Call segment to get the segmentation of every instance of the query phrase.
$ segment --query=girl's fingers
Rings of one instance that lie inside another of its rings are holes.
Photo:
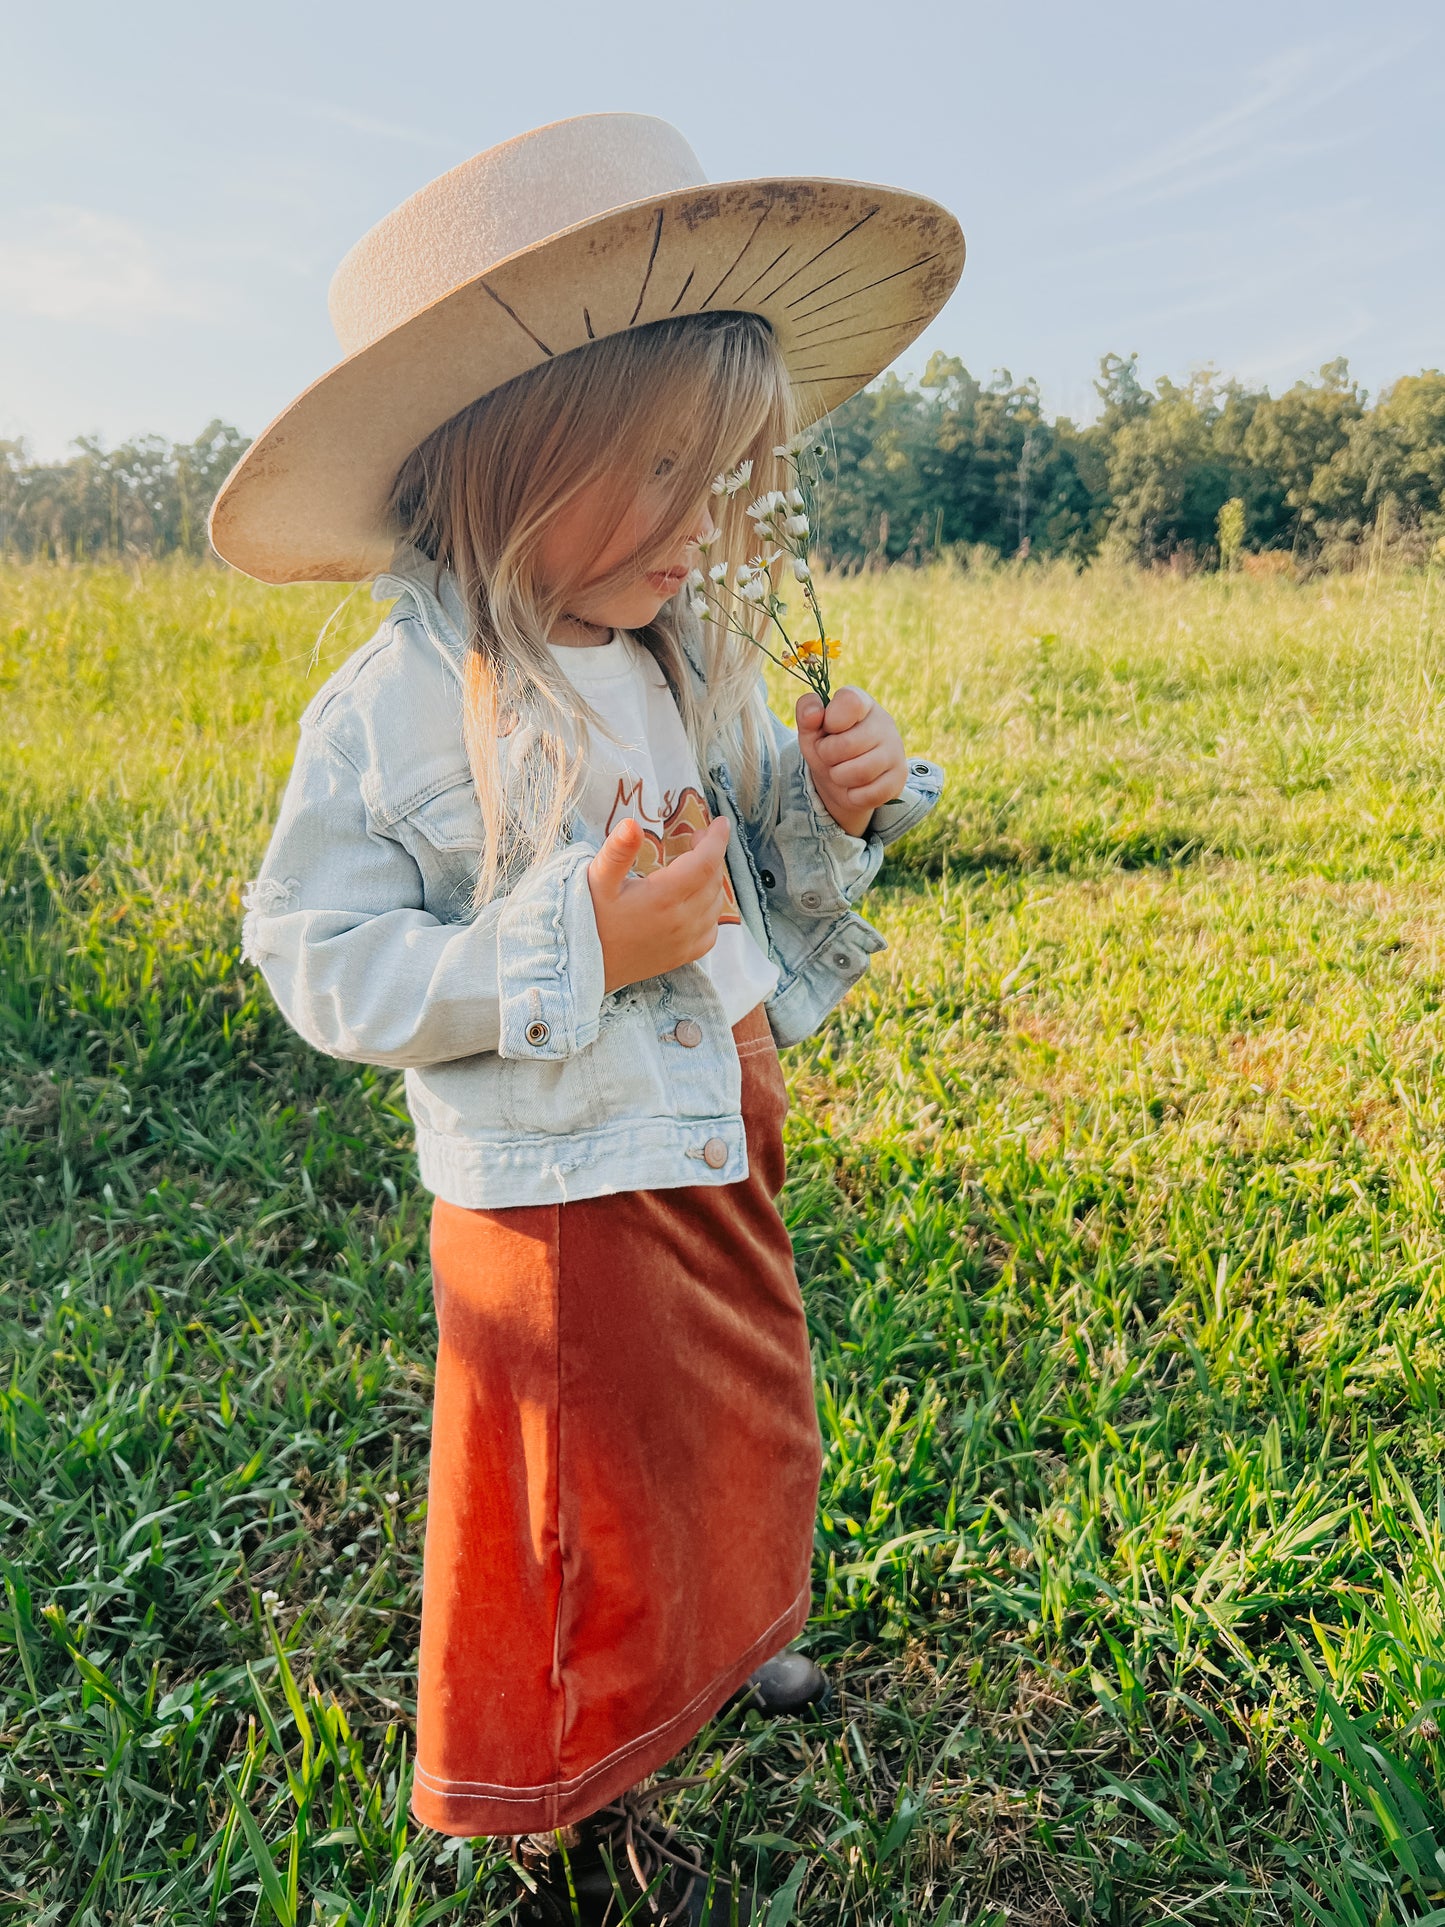
[[[856,810],[875,809],[897,797],[901,786],[891,782],[877,781],[860,788],[846,790],[843,794],[849,807]]]
[[[828,734],[845,732],[860,724],[877,706],[875,698],[853,685],[844,685],[833,693],[825,711],[824,723]]]
[[[718,816],[710,822],[701,837],[694,835],[692,847],[650,874],[645,883],[659,902],[678,903],[714,888],[722,874],[729,834],[728,819]]]
[[[608,835],[602,847],[592,859],[588,867],[590,879],[607,894],[614,895],[620,891],[632,867],[642,842],[641,828],[633,818],[624,818]]]
[[[829,765],[829,783],[839,789],[850,791],[880,780],[893,768],[894,759],[886,749],[879,746],[839,764]]]
[[[832,769],[849,760],[879,749],[894,747],[889,734],[877,725],[874,718],[843,733],[825,733],[817,739],[816,753],[828,768]]]

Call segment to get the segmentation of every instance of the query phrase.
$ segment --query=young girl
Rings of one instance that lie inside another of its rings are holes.
[[[769,714],[755,649],[694,615],[685,581],[698,560],[749,556],[743,500],[711,491],[718,472],[750,460],[754,487],[771,487],[794,427],[866,380],[942,305],[962,263],[956,224],[919,197],[847,182],[745,182],[709,189],[679,135],[645,116],[562,122],[482,155],[415,196],[353,250],[332,287],[346,358],[254,443],[218,498],[211,529],[218,552],[267,581],[370,575],[391,613],[313,699],[262,871],[248,891],[244,943],[295,1029],[320,1051],[404,1070],[422,1181],[435,1195],[430,1248],[439,1336],[424,1575],[413,1812],[446,1833],[519,1836],[539,1919],[597,1919],[645,1893],[646,1918],[730,1919],[735,1905],[666,1828],[647,1829],[643,1782],[742,1688],[768,1711],[814,1698],[822,1677],[786,1644],[805,1626],[820,1453],[805,1319],[782,1218],[784,1088],[776,1048],[813,1032],[883,941],[853,910],[892,841],[932,807],[942,779],[931,762],[908,758],[888,712],[855,687],[797,702],[796,733]]]

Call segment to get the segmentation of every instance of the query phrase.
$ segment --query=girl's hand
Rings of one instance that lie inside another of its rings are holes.
[[[873,697],[852,685],[835,689],[826,709],[819,695],[810,691],[798,699],[795,712],[800,749],[822,802],[839,826],[852,836],[864,835],[875,808],[900,796],[907,781],[907,762],[902,738],[891,716]]]
[[[715,946],[719,918],[727,906],[725,860],[729,829],[727,818],[716,817],[688,850],[643,878],[628,875],[642,843],[642,829],[632,817],[619,822],[588,866],[588,880],[604,962],[604,980],[606,993],[699,959]]]

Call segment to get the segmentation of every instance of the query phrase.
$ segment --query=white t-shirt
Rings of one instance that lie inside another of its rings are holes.
[[[579,805],[584,824],[600,843],[623,818],[633,816],[645,835],[633,868],[643,874],[690,848],[692,838],[678,833],[684,825],[699,836],[711,818],[695,758],[664,675],[651,653],[628,632],[613,630],[611,641],[600,645],[549,645],[563,672],[620,739],[617,744],[589,729],[587,774]],[[725,871],[727,907],[720,918],[716,944],[699,961],[709,973],[731,1026],[773,991],[780,973],[744,926]]]

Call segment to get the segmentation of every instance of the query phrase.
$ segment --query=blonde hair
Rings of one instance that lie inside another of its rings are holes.
[[[754,492],[784,480],[774,449],[792,434],[796,416],[787,370],[770,326],[763,317],[730,311],[659,322],[602,338],[542,364],[479,399],[439,427],[406,459],[394,482],[390,506],[402,538],[454,576],[468,619],[463,733],[486,832],[473,905],[484,905],[562,837],[584,778],[587,727],[601,722],[555,662],[546,640],[580,585],[606,592],[674,559],[680,542],[691,536],[700,501],[709,500],[719,532],[707,561],[741,562],[757,547],[743,496],[708,497],[715,475],[750,459]],[[702,772],[714,743],[721,746],[748,806],[756,807],[762,762],[758,655],[749,642],[691,614],[683,591],[638,635],[665,673]],[[563,582],[542,580],[538,553],[549,520],[592,484],[609,479],[617,513],[612,527],[599,526]],[[672,457],[656,525],[621,564],[592,581],[588,574],[664,454]],[[704,661],[705,687],[697,691],[682,649],[688,626]],[[525,716],[532,725],[506,755],[502,744]]]

